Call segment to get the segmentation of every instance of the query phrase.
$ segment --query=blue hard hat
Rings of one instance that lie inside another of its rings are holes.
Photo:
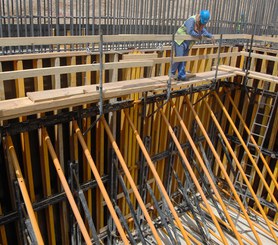
[[[200,13],[200,20],[201,24],[205,25],[209,20],[210,18],[210,12],[207,10],[202,10]]]

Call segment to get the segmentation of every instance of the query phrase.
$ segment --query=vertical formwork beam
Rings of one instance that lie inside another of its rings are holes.
[[[0,227],[0,240],[2,243],[3,244],[8,244],[6,232],[5,227],[6,226],[2,225]],[[2,212],[1,203],[0,204],[0,217],[3,213]]]
[[[3,100],[5,100],[5,94],[4,85],[4,81],[2,80],[0,80],[0,101]],[[4,71],[2,69],[2,62],[0,62],[0,72]]]
[[[236,112],[247,133],[250,137],[252,144],[254,144],[256,151],[258,152],[261,159],[265,167],[273,182],[272,182],[275,186],[278,191],[278,185],[277,181],[270,168],[259,148],[259,147],[254,138],[251,134],[250,130],[246,124],[238,109],[232,99],[230,95],[228,93],[227,95],[229,100]]]
[[[243,244],[239,233],[236,228],[234,223],[231,218],[221,197],[207,168],[191,136],[182,119],[173,101],[171,101],[171,105],[176,115],[177,116],[183,130],[198,160],[198,161],[202,168],[217,198],[219,203],[220,204],[225,215],[239,243],[239,244]]]
[[[194,173],[193,169],[192,169],[188,160],[171,126],[168,120],[163,112],[161,108],[160,107],[160,112],[166,124],[170,134],[173,139],[176,146],[180,155],[186,166],[191,177],[205,204],[210,214],[214,224],[220,235],[222,240],[225,245],[228,245],[228,242],[218,222],[206,197]]]
[[[62,186],[65,191],[67,197],[70,205],[74,214],[86,244],[91,244],[91,240],[82,218],[75,201],[72,193],[66,179],[59,161],[47,132],[46,129],[42,129],[43,133],[43,136],[48,148],[49,152],[51,156]]]
[[[193,113],[196,120],[213,154],[224,176],[236,199],[236,200],[240,206],[241,209],[245,216],[247,221],[251,228],[259,244],[263,245],[256,231],[253,227],[250,219],[245,209],[243,204],[238,195],[228,175],[224,166],[221,161],[219,156],[216,151],[204,127],[191,103],[187,97],[185,97],[185,99],[190,108]]]
[[[38,135],[39,149],[40,159],[41,175],[43,190],[43,196],[46,197],[51,196],[52,194],[51,180],[49,179],[51,178],[50,174],[49,157],[48,153],[47,146],[44,140],[43,141],[42,129],[38,129]],[[49,244],[54,245],[56,244],[55,228],[54,213],[54,209],[53,205],[49,205],[46,209],[45,211],[46,217],[47,235],[49,240]],[[40,118],[43,115],[39,115]]]
[[[44,244],[44,242],[39,228],[32,205],[27,189],[22,173],[20,167],[16,154],[11,137],[7,135],[7,144],[8,148],[12,161],[18,182],[22,195],[26,208],[27,212],[31,222],[35,235],[38,244]]]
[[[230,117],[229,114],[224,106],[221,101],[218,95],[214,92],[213,93],[214,95],[222,109],[229,121],[234,131],[242,145],[256,171],[264,185],[273,202],[278,209],[278,203],[265,179],[264,178],[261,172],[251,154],[241,135],[237,129],[233,121]],[[249,181],[248,182],[249,184]]]
[[[142,140],[130,118],[128,113],[126,109],[124,112],[129,123],[132,128],[133,132],[135,135],[137,141],[143,153],[150,168],[164,198],[171,211],[178,226],[187,244],[191,244],[191,243],[188,236],[189,236],[188,232],[185,230],[179,218],[171,201],[159,176],[151,159],[144,145]]]
[[[253,197],[256,204],[257,204],[260,211],[264,218],[269,229],[272,234],[273,238],[278,242],[277,236],[273,230],[273,228],[270,223],[264,212],[262,207],[255,193],[252,188],[252,187],[247,178],[244,172],[230,145],[229,142],[216,118],[214,114],[210,108],[207,102],[205,101],[207,108],[210,112],[210,114],[216,125],[230,153],[235,161],[236,164],[250,192]],[[222,104],[221,106],[224,112],[223,104],[221,103]],[[249,225],[250,225],[251,221],[250,224],[248,221]],[[217,96],[217,94],[214,95]],[[252,228],[252,226],[249,227]]]
[[[134,181],[130,173],[123,157],[119,149],[110,129],[104,117],[102,115],[101,120],[103,124],[113,147],[121,165],[124,172],[128,180],[136,198],[141,209],[146,219],[155,238],[157,243],[161,245],[162,245],[162,242],[155,227],[143,201],[141,197]]]
[[[93,160],[89,150],[87,146],[80,130],[78,126],[76,121],[74,121],[73,124],[74,130],[77,135],[77,136],[82,147],[89,164],[94,175],[97,183],[99,187],[107,206],[114,221],[120,235],[125,245],[129,244],[128,240],[125,234],[122,226],[118,217],[111,201],[99,174],[99,173]]]

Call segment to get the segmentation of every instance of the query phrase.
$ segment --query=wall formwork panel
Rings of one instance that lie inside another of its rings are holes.
[[[156,173],[180,216],[185,214],[192,218],[192,213],[184,195],[194,198],[194,193],[199,197],[200,191],[196,186],[196,180],[204,189],[204,169],[201,162],[208,165],[218,190],[228,206],[235,207],[236,200],[227,183],[227,175],[232,183],[236,178],[238,171],[235,161],[251,164],[244,147],[248,137],[244,124],[249,130],[255,117],[263,89],[269,92],[268,101],[273,101],[277,93],[277,54],[274,50],[253,47],[253,55],[250,59],[250,77],[246,82],[242,69],[247,63],[248,49],[225,44],[221,47],[214,45],[195,45],[189,56],[196,57],[187,63],[187,69],[197,74],[214,74],[212,70],[218,65],[219,73],[214,87],[210,81],[200,81],[193,86],[181,85],[172,80],[171,99],[166,97],[166,86],[143,90],[144,86],[149,86],[145,80],[155,77],[167,84],[169,63],[146,64],[151,60],[170,57],[170,47],[164,47],[158,50],[135,50],[119,52],[108,51],[103,54],[71,51],[50,53],[1,56],[2,116],[6,112],[2,109],[9,103],[13,107],[13,101],[25,101],[27,97],[32,98],[34,103],[52,103],[55,95],[57,108],[48,110],[25,112],[23,108],[12,116],[1,118],[0,225],[0,241],[4,244],[24,244],[25,239],[32,239],[32,229],[26,230],[26,220],[37,221],[44,242],[51,244],[67,244],[86,240],[86,230],[91,239],[95,233],[105,243],[114,243],[122,238],[119,226],[123,226],[127,237],[131,239],[129,232],[135,231],[135,240],[140,242],[140,233],[135,221],[144,222],[143,236],[152,241],[153,237],[145,234],[154,233],[127,173],[131,176],[150,218],[154,221],[158,230],[164,230],[156,200],[162,209],[166,207],[173,213],[156,178]],[[275,111],[268,126],[269,130],[261,150],[263,158],[256,163],[266,183],[261,182],[262,178],[259,173],[252,171],[253,181],[250,182],[261,206],[259,208],[250,195],[244,199],[260,220],[267,216],[267,233],[273,243],[277,238],[277,206],[277,125],[278,115]],[[87,89],[89,95],[91,86],[98,86],[101,78],[104,86],[112,82],[119,82],[115,87],[104,89],[103,93],[113,94],[103,101],[104,116],[99,118],[99,97],[88,98],[87,103],[77,102],[69,106],[58,106],[63,99],[70,98],[75,99],[80,88]],[[130,68],[118,68],[114,66],[104,72],[100,70],[88,70],[76,71],[79,65],[117,64],[123,62],[139,62]],[[91,230],[78,192],[83,189],[88,211],[97,232]],[[203,243],[202,228],[187,226],[185,233],[190,230],[199,243]],[[141,88],[136,91],[132,90],[135,84],[119,87],[120,81],[141,83]],[[187,129],[202,158],[198,158],[183,128]],[[274,82],[265,82],[264,77],[251,72],[271,75]],[[225,239],[221,237],[221,226],[216,236],[210,231],[211,236],[215,237],[225,244]],[[210,206],[200,204],[204,211],[199,213],[210,215]],[[221,78],[221,69],[232,69],[226,78]],[[23,192],[19,184],[23,176],[27,190]],[[118,216],[126,221],[118,223],[112,211],[113,207]],[[215,225],[222,222],[216,218],[211,220],[206,216],[207,221]],[[193,178],[186,163],[186,158],[192,167]],[[205,193],[209,201],[220,200]],[[25,196],[29,198],[32,205],[28,208],[26,204]],[[32,69],[34,75],[23,75],[28,69]],[[108,192],[112,206],[109,205],[104,189]],[[52,71],[65,67],[67,72]],[[177,223],[170,223],[169,227],[179,227]],[[260,124],[266,124],[266,113]],[[78,209],[74,209],[74,203],[67,200],[75,200]],[[85,136],[77,135],[78,127]],[[221,134],[216,121],[223,130],[224,135]],[[82,221],[87,229],[80,228],[81,232],[76,227],[82,227]],[[51,143],[56,156],[51,154]],[[37,98],[34,92],[43,92]],[[164,216],[174,220],[172,216],[167,215],[168,210]],[[99,176],[92,172],[93,165]],[[229,151],[227,144],[232,147],[233,153]],[[78,222],[78,212],[83,217]],[[146,150],[141,148],[140,138]],[[16,155],[18,165],[13,164]],[[35,219],[31,219],[32,207]],[[217,59],[218,52],[224,55]],[[85,139],[82,147],[80,138]],[[269,172],[263,161],[270,167]],[[176,136],[178,144],[173,143]],[[226,178],[222,168],[226,169]],[[70,192],[65,191],[68,185]],[[111,134],[115,140],[111,142]],[[71,192],[74,199],[69,198]],[[58,91],[64,92],[57,96]],[[225,136],[228,141],[223,143]],[[84,145],[89,148],[84,151]],[[170,132],[171,127],[175,136]],[[190,240],[195,241],[190,235]],[[40,69],[41,73],[36,73]]]

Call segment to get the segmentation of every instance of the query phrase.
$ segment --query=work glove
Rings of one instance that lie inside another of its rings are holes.
[[[214,36],[212,36],[211,39],[212,44],[214,45],[216,42]]]

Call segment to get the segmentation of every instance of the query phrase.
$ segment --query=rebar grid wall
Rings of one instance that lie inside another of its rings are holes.
[[[44,0],[40,1],[32,0],[0,0],[0,37],[36,36],[91,35],[99,34],[100,28],[104,34],[171,34],[190,16],[197,13],[202,9],[210,9],[212,18],[208,25],[208,29],[213,33],[244,33],[262,35],[270,35],[277,34],[277,24],[278,0],[217,0],[203,1],[181,0],[73,0]]]

